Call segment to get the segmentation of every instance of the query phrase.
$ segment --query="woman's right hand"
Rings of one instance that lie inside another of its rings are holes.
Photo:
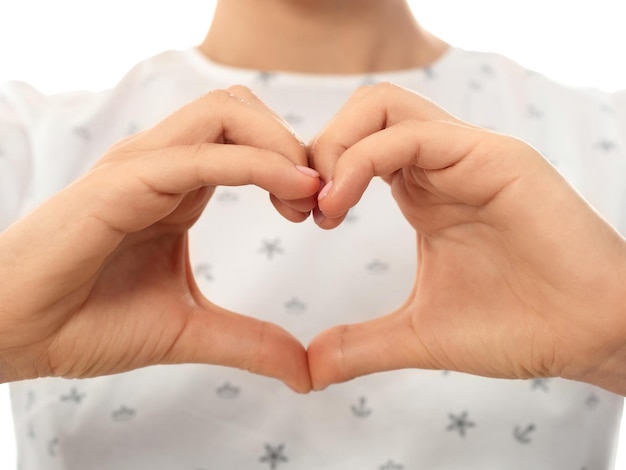
[[[315,196],[320,184],[316,172],[308,168],[305,149],[285,124],[243,86],[225,90],[213,91],[184,107],[149,130],[115,144],[88,173],[0,234],[0,382],[48,376],[78,378],[112,374],[154,364],[185,363],[209,363],[235,367],[280,379],[299,392],[309,391],[310,383],[305,349],[296,339],[276,325],[226,311],[203,297],[192,278],[187,249],[187,231],[201,215],[216,185],[257,185],[267,190],[279,212],[292,221],[303,221],[316,203]]]

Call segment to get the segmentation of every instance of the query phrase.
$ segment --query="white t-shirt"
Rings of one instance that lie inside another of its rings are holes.
[[[199,470],[203,469],[276,470],[342,469],[401,470],[419,469],[600,470],[611,467],[622,408],[622,398],[585,384],[556,379],[517,381],[487,379],[453,372],[405,370],[367,376],[308,395],[297,395],[279,382],[237,370],[208,365],[155,366],[123,374],[86,380],[41,379],[11,385],[21,470]],[[138,64],[112,91],[43,96],[23,83],[6,83],[0,94],[0,228],[5,226],[86,171],[112,142],[151,125],[190,100],[210,90],[239,83],[250,87],[272,108],[290,122],[304,141],[316,134],[360,84],[388,80],[421,92],[464,120],[520,137],[536,146],[623,234],[626,227],[626,95],[565,88],[500,56],[453,48],[432,67],[370,76],[319,76],[239,70],[211,63],[195,49],[167,52]],[[191,235],[191,257],[198,283],[207,297],[223,307],[276,322],[307,343],[319,332],[334,324],[359,321],[392,311],[404,301],[412,284],[415,267],[414,233],[400,214],[385,183],[374,181],[344,224],[334,231],[322,231],[311,221],[292,225],[276,213],[263,191],[255,187],[219,188]]]

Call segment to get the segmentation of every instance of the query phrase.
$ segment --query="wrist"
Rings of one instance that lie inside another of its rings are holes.
[[[626,397],[626,240],[618,235],[619,239],[615,241],[613,257],[610,262],[601,267],[606,274],[603,278],[604,287],[594,296],[596,300],[589,314],[594,317],[596,322],[602,325],[594,334],[594,346],[588,350],[588,359],[591,364],[580,377],[571,377],[592,384]],[[598,334],[597,331],[604,331],[606,334]]]

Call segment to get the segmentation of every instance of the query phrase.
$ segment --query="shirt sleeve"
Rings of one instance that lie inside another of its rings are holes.
[[[572,88],[538,77],[535,81],[531,104],[540,114],[527,118],[534,123],[541,151],[596,210],[623,235],[626,235],[626,92],[609,92],[590,88]]]
[[[596,181],[596,185],[602,188],[608,195],[610,207],[607,212],[609,221],[620,231],[622,235],[626,237],[626,90],[617,92],[606,94],[605,99],[600,101],[599,112],[596,119],[603,124],[603,131],[594,142],[592,142],[596,165],[604,167],[603,176]]]
[[[12,89],[14,84],[7,84],[0,87],[0,230],[3,230],[13,223],[19,216],[20,210],[28,192],[32,171],[32,151],[27,129],[23,114],[19,112],[15,105],[15,96]]]

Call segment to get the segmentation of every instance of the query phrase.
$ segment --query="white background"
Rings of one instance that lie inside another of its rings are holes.
[[[129,67],[143,58],[166,49],[187,47],[198,43],[202,40],[211,20],[214,0],[178,0],[174,1],[130,0],[86,1],[82,0],[0,0],[0,82],[12,79],[25,80],[46,93],[83,89],[102,89],[113,85]],[[626,88],[626,30],[623,17],[623,3],[618,0],[577,1],[573,0],[528,0],[515,2],[498,0],[437,0],[411,2],[421,23],[428,29],[454,45],[470,49],[486,50],[504,53],[524,65],[572,86],[592,86],[611,91]],[[15,469],[15,456],[8,400],[8,387],[0,384],[0,470]],[[617,458],[616,469],[626,468],[626,435]]]

